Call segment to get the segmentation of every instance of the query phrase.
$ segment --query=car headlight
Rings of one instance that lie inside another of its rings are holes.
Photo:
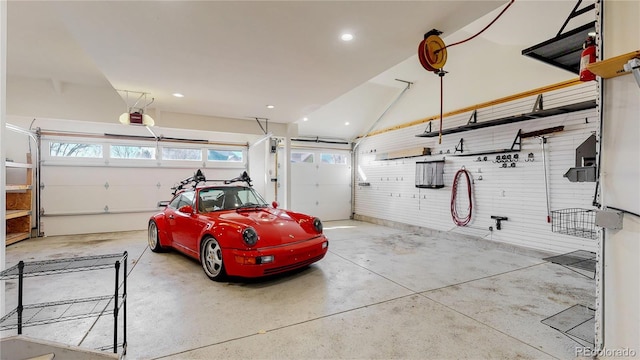
[[[322,233],[323,231],[323,226],[321,220],[318,218],[314,218],[313,223],[314,228],[318,233]]]
[[[258,235],[254,229],[250,227],[249,227],[245,229],[244,229],[242,233],[244,243],[248,246],[253,246],[257,243],[258,239]]]

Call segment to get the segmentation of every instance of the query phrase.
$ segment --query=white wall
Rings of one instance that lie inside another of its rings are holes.
[[[38,79],[14,76],[7,80],[7,114],[18,116],[25,116],[33,118],[42,117],[65,119],[79,119],[94,122],[116,122],[120,114],[126,110],[126,104],[113,88],[69,83],[61,83],[58,90],[54,89],[54,84],[49,79]]]
[[[262,135],[263,131],[255,120],[249,120],[233,119],[192,114],[185,114],[155,110],[154,118],[157,126],[174,128],[224,132],[229,133],[239,133],[257,135]],[[270,123],[266,125],[264,120],[260,120],[263,127],[275,136],[287,136],[287,124],[279,123]]]
[[[127,109],[126,104],[117,91],[109,86],[101,86],[67,83],[54,83],[48,79],[41,79],[13,76],[7,80],[7,114],[35,118],[45,118],[79,120],[91,122],[117,123],[119,116]],[[149,108],[146,112],[153,117],[157,126],[166,128],[187,129],[222,132],[227,133],[241,133],[257,135],[263,134],[262,130],[255,120],[242,120],[200,115],[169,112],[154,108]],[[287,124],[271,123],[267,126],[270,133],[282,136],[286,135]],[[81,129],[86,125],[79,123],[77,127]]]
[[[640,88],[631,75],[625,75],[616,78],[605,80],[603,105],[604,117],[602,163],[602,203],[606,206],[621,208],[639,214],[640,208]],[[636,356],[640,357],[640,221],[636,215],[624,214],[623,229],[618,231],[605,230],[604,257],[604,346],[608,349],[635,349]],[[640,49],[640,1],[604,1],[604,59]]]
[[[439,230],[477,236],[504,243],[557,253],[573,251],[579,249],[596,251],[596,240],[555,233],[547,221],[543,161],[540,141],[535,138],[522,139],[522,148],[515,168],[502,168],[502,163],[494,163],[496,156],[509,153],[472,156],[455,156],[455,147],[463,137],[465,153],[470,153],[510,148],[519,129],[526,132],[564,125],[566,130],[549,136],[546,151],[551,211],[569,208],[591,209],[595,186],[594,182],[572,183],[562,176],[571,167],[575,166],[575,148],[599,128],[596,113],[594,109],[443,136],[442,144],[438,145],[437,137],[429,138],[415,137],[426,129],[424,124],[365,138],[358,150],[358,163],[372,186],[356,186],[356,214]],[[474,179],[474,211],[471,223],[466,227],[456,227],[450,214],[451,186],[454,174],[463,167],[470,171]],[[444,189],[419,189],[415,187],[416,161],[435,160],[445,158]],[[594,83],[589,83],[554,92],[545,97],[549,109],[560,101],[576,102],[595,98]],[[529,112],[536,98],[531,98],[478,111],[480,121]],[[374,155],[414,147],[429,147],[434,155],[396,160],[376,161]],[[445,129],[466,124],[470,113],[445,119]],[[492,215],[509,217],[508,221],[502,223],[502,230],[497,231]],[[535,162],[524,162],[529,153],[533,153]],[[478,156],[487,156],[488,161],[477,161]],[[488,230],[491,225],[495,231]]]
[[[6,132],[5,128],[6,106],[6,55],[7,33],[7,2],[3,1],[0,4],[0,172],[4,175],[6,169],[5,166],[5,142]],[[5,269],[5,257],[6,251],[5,247],[6,235],[6,229],[4,225],[0,230],[0,269]],[[0,217],[4,219],[6,215],[6,197],[5,193],[6,179],[3,175],[0,183],[0,193],[2,197],[2,201],[0,204]],[[0,314],[5,315],[5,291],[4,286],[0,286]]]

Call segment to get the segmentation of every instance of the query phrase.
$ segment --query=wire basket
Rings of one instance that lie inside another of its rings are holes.
[[[595,210],[582,209],[578,208],[569,208],[552,211],[552,231],[558,233],[595,240],[598,236],[597,230],[595,224]]]

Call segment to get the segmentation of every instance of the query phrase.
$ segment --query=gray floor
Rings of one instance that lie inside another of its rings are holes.
[[[477,241],[452,240],[356,221],[342,221],[325,223],[326,233],[330,240],[330,249],[325,259],[302,271],[262,281],[216,283],[208,280],[197,263],[175,252],[156,254],[147,249],[145,231],[31,239],[7,248],[7,267],[20,260],[45,259],[128,251],[130,257],[128,283],[128,359],[300,358],[349,358],[478,359],[482,358],[511,359],[575,358],[577,343],[540,321],[576,304],[593,307],[595,288],[593,280],[561,266],[545,262],[538,257],[501,249]],[[26,279],[25,302],[51,301],[109,290],[113,287],[113,274],[107,270]],[[24,335],[93,348],[112,342],[113,316],[25,328]],[[16,281],[5,281],[7,309],[15,307]],[[2,337],[15,334],[15,330],[2,332]]]

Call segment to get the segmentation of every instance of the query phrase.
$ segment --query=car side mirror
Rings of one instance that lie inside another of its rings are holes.
[[[157,203],[157,207],[166,207],[168,206],[170,202],[168,201],[160,201]]]
[[[192,214],[194,211],[191,205],[185,205],[181,207],[177,210],[180,212],[188,214]]]
[[[275,209],[278,208],[278,204],[279,205],[277,201],[273,201],[272,203],[272,207]]]

